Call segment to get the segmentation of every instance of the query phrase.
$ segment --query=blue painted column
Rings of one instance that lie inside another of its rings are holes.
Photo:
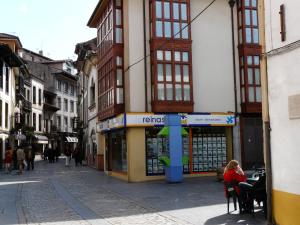
[[[181,121],[181,117],[175,114],[165,115],[165,124],[169,129],[169,151],[170,163],[170,167],[166,168],[166,178],[168,182],[172,183],[181,182],[183,178],[183,174],[182,155],[182,146]]]

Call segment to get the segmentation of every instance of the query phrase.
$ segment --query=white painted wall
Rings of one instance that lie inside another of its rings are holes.
[[[72,132],[72,119],[77,116],[77,96],[76,81],[71,81],[67,79],[61,79],[62,81],[67,82],[69,83],[68,88],[68,93],[65,93],[63,89],[63,84],[61,91],[58,91],[56,88],[56,91],[55,91],[57,95],[56,98],[56,103],[59,96],[61,99],[61,109],[56,112],[55,121],[55,125],[57,125],[57,121],[56,120],[57,116],[60,116],[61,118],[61,126],[62,132],[66,132],[65,130],[64,117],[67,117],[68,121],[68,127],[67,132]],[[68,112],[64,111],[64,99],[67,99],[68,101]],[[71,83],[74,87],[74,95],[73,97],[70,93],[70,85]],[[74,103],[74,110],[72,113],[71,110],[70,101],[73,101]]]
[[[144,57],[144,36],[143,13],[143,1],[137,0],[124,0],[124,11],[125,15],[124,26],[124,30],[126,30],[124,39],[125,39],[124,45],[125,65],[125,69],[130,65],[131,65]],[[127,95],[129,95],[126,102],[126,111],[133,112],[145,112],[145,95],[144,62],[142,61],[131,68],[125,75],[125,80],[128,76],[128,81],[127,85],[125,89]],[[147,75],[150,76],[150,73]]]
[[[4,159],[5,153],[5,139],[9,138],[8,133],[11,128],[11,116],[14,115],[15,97],[15,90],[12,85],[15,85],[14,78],[14,73],[12,69],[10,67],[8,70],[8,74],[6,74],[6,69],[5,69],[7,65],[3,62],[3,89],[0,89],[0,99],[2,102],[2,112],[0,116],[2,117],[2,127],[0,124],[0,139],[2,139],[2,149],[3,149],[1,158]],[[6,128],[5,126],[5,118],[6,102],[8,105],[8,123]],[[7,92],[6,88],[6,76],[10,77],[9,78],[9,88]]]
[[[223,112],[234,111],[234,85],[233,74],[232,51],[231,22],[230,8],[227,1],[216,1],[213,5],[196,20],[192,24],[192,53],[194,97],[194,112]],[[124,50],[125,56],[125,69],[131,64],[136,62],[144,57],[143,15],[143,6],[142,1],[136,0],[126,0],[124,3],[125,10],[124,21],[124,26],[127,31],[125,34],[125,46]],[[142,61],[130,69],[125,75],[125,79],[127,79],[126,92],[127,96],[126,103],[126,111],[135,112],[141,112],[145,111],[144,63]],[[212,1],[207,0],[191,0],[191,18],[193,18]],[[238,53],[236,44],[237,89],[239,90],[239,86]],[[239,106],[240,95],[238,90],[237,97]],[[234,8],[235,18],[236,20],[236,8]],[[237,31],[235,19],[235,32]],[[150,91],[150,84],[148,81],[148,87]],[[237,44],[237,35],[235,38]]]
[[[97,68],[94,66],[92,66],[88,79],[88,98],[89,106],[91,105],[91,101],[90,88],[92,85],[92,80],[95,84],[95,100],[96,106],[93,108],[91,108],[87,109],[88,121],[88,129],[86,130],[87,134],[87,140],[90,153],[92,150],[92,143],[91,134],[93,130],[95,133],[97,147],[99,144],[98,135],[96,135],[96,127],[97,119],[98,103],[97,98],[98,94],[97,75]]]
[[[193,91],[195,104],[194,109],[195,112],[221,112],[234,111],[234,88],[233,71],[232,50],[231,21],[230,8],[227,1],[217,1],[192,23],[192,31],[193,83],[194,89]],[[210,3],[210,0],[191,0],[191,17],[192,19]],[[234,8],[235,17],[236,19],[236,8]],[[237,66],[237,77],[239,77],[238,69]],[[236,49],[236,56],[238,56],[237,47]],[[239,90],[239,82],[236,83]],[[236,42],[237,44],[237,37],[235,37]],[[238,100],[240,99],[238,92]],[[235,25],[235,32],[237,29]]]
[[[269,108],[271,127],[271,144],[273,183],[273,189],[296,194],[300,194],[300,153],[299,149],[300,143],[300,119],[289,119],[288,102],[288,97],[292,95],[300,94],[300,78],[299,74],[300,68],[300,47],[281,53],[280,55],[268,56],[268,68]],[[265,24],[266,28],[266,45],[267,51],[280,47],[300,39],[300,30],[295,28],[296,24],[300,21],[300,15],[298,11],[300,4],[298,1],[290,0],[285,0],[284,2],[286,9],[286,22],[287,40],[281,43],[280,30],[280,18],[278,13],[280,6],[283,2],[278,0],[267,0],[265,3],[266,10],[265,11],[266,20]]]
[[[44,86],[42,82],[38,80],[33,78],[32,80],[31,93],[31,94],[32,110],[31,119],[32,117],[32,125],[33,123],[33,113],[37,114],[36,115],[36,122],[35,120],[36,125],[35,132],[40,133],[41,133],[44,131],[44,127],[43,108],[44,101],[43,96]],[[33,104],[33,87],[37,88],[36,89],[36,104]],[[42,117],[41,124],[41,132],[39,129],[39,115],[43,116]],[[39,89],[41,89],[41,105],[37,104],[39,103]]]

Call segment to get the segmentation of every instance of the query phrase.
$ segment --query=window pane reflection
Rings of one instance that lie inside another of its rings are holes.
[[[253,70],[252,69],[248,69],[248,84],[251,84],[249,85],[253,84]]]
[[[167,100],[173,100],[173,91],[172,84],[167,84],[166,86],[167,96]]]
[[[183,81],[185,82],[189,82],[189,66],[188,65],[184,65],[183,68]]]
[[[182,31],[182,38],[184,39],[188,39],[189,35],[188,32],[188,28],[187,23],[182,23],[181,27]]]
[[[162,22],[160,21],[156,21],[156,36],[159,37],[163,37],[163,35]]]
[[[165,37],[171,37],[171,22],[166,22],[164,23],[165,27],[164,25],[165,33]]]
[[[173,3],[173,19],[178,20],[179,18],[179,4],[177,3]]]
[[[248,101],[250,102],[254,102],[254,87],[249,87],[248,90]]]
[[[170,19],[170,3],[168,2],[164,2],[164,18],[166,19]]]
[[[158,84],[157,86],[157,90],[158,100],[164,100],[164,84]]]
[[[184,85],[184,101],[190,101],[190,85]]]
[[[182,92],[181,85],[180,84],[176,84],[175,86],[176,96],[176,100],[178,101],[182,101]]]
[[[173,30],[175,37],[176,38],[180,38],[180,31],[179,33],[180,30],[179,23],[175,22],[174,24],[173,22]]]
[[[261,102],[262,99],[261,94],[261,87],[256,87],[256,102]]]
[[[187,20],[187,5],[185,4],[181,4],[181,19],[183,20]]]
[[[166,81],[172,81],[172,75],[171,64],[166,64]]]
[[[251,25],[250,12],[250,10],[245,10],[245,24],[247,25]]]
[[[256,29],[253,29],[253,42],[255,43],[259,43],[259,36],[258,29],[254,28]]]
[[[256,68],[255,71],[255,81],[256,85],[260,85],[261,81],[260,83],[260,69]]]
[[[181,82],[181,70],[180,65],[175,65],[175,81],[177,82]]]
[[[158,64],[157,67],[157,80],[159,81],[163,81],[163,64]]]
[[[252,22],[253,26],[257,26],[258,25],[257,20],[257,11],[256,10],[252,10]]]
[[[247,43],[251,43],[252,41],[251,32],[251,28],[246,28],[246,41]]]
[[[156,6],[155,4],[156,10],[156,17],[158,18],[162,18],[162,5],[160,1],[156,1]]]

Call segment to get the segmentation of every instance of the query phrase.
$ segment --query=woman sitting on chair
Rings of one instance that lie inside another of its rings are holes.
[[[253,203],[253,190],[252,185],[246,182],[247,178],[244,173],[244,172],[239,165],[238,161],[236,160],[231,160],[225,168],[224,171],[224,182],[228,184],[230,184],[235,183],[234,188],[239,198],[240,213],[241,212],[249,212],[253,213],[254,212]]]
[[[224,178],[224,182],[228,183],[236,183],[235,189],[238,195],[240,192],[240,190],[238,186],[238,183],[242,182],[246,182],[246,178],[247,179],[237,160],[231,160],[227,165],[224,170],[224,175],[223,173]]]

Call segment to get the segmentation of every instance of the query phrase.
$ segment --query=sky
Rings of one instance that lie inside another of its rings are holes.
[[[55,60],[66,59],[76,60],[75,47],[76,43],[84,42],[96,37],[96,28],[90,28],[86,25],[96,6],[99,0],[5,0],[1,2],[0,25],[0,33],[6,33],[18,36],[24,48],[28,49],[35,52],[39,52],[39,50],[43,50],[43,54],[48,57]]]

